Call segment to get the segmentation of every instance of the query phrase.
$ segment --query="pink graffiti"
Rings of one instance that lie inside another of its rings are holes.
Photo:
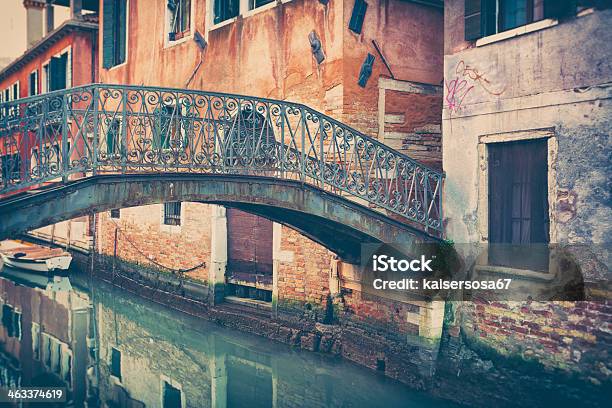
[[[456,112],[460,110],[467,95],[478,85],[486,92],[491,95],[498,96],[504,93],[505,88],[499,91],[492,90],[491,82],[486,78],[484,74],[480,72],[475,68],[468,66],[462,59],[457,65],[455,71],[455,78],[448,81],[445,80],[446,94],[445,98],[448,109],[452,112]]]

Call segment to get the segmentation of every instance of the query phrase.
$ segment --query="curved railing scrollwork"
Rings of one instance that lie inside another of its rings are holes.
[[[427,231],[442,233],[441,191],[444,174],[419,163],[407,156],[339,122],[304,105],[278,100],[192,90],[116,85],[91,84],[0,104],[0,195],[60,179],[66,181],[95,174],[110,173],[177,172],[257,175],[302,181],[332,193],[356,199],[366,205],[404,217]]]

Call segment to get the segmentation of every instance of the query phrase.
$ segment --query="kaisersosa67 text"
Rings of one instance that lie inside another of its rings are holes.
[[[381,290],[389,289],[394,290],[459,290],[463,289],[470,290],[508,290],[513,279],[508,278],[493,280],[457,280],[429,279],[425,278],[421,279],[406,278],[398,280],[384,280],[379,278],[373,280],[373,285],[374,289]]]

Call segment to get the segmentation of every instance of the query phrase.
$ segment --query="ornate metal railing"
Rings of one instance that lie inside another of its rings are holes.
[[[441,193],[443,174],[427,167],[342,123],[301,104],[253,97],[189,90],[133,86],[94,84],[45,94],[0,104],[0,195],[55,180],[67,180],[103,173],[179,172],[254,175],[299,180],[333,193],[355,198],[370,206],[403,216],[427,230],[442,231]]]

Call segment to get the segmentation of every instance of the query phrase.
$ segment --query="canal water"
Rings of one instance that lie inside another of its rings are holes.
[[[80,275],[72,278],[58,277],[50,279],[5,267],[0,273],[0,304],[2,308],[0,331],[0,386],[10,388],[33,386],[65,388],[69,401],[55,406],[165,407],[445,407],[451,404],[414,391],[375,372],[329,356],[299,350],[255,336],[220,327],[214,324],[161,306],[99,281],[79,281]]]

